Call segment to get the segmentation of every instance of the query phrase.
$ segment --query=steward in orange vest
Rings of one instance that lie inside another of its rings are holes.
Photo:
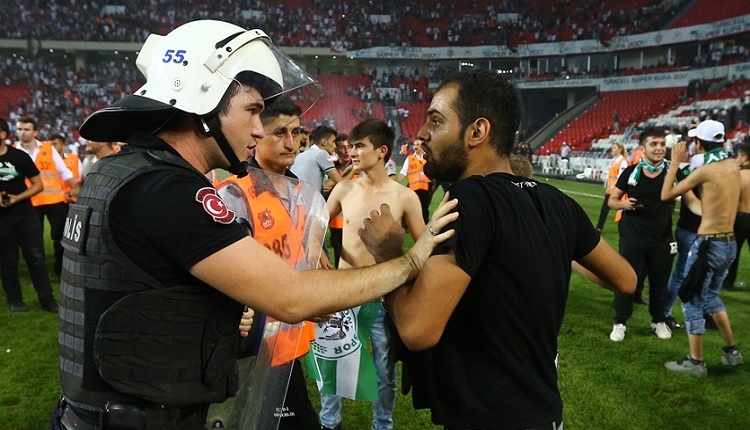
[[[254,239],[286,261],[291,266],[296,267],[299,262],[307,258],[303,241],[307,238],[305,230],[307,223],[306,214],[296,207],[291,212],[297,216],[292,217],[284,199],[276,192],[276,188],[269,176],[264,173],[255,159],[250,159],[247,164],[257,169],[256,174],[250,174],[241,178],[233,176],[219,183],[215,188],[223,197],[228,187],[233,186],[241,190],[249,211],[246,217]],[[301,339],[297,333],[285,333],[286,340],[277,338],[272,365],[279,365],[302,356],[308,352],[310,347],[309,343],[315,338],[314,326],[308,322],[303,325]],[[287,169],[284,176],[295,179],[297,177]],[[299,190],[299,186],[289,191],[293,193]],[[284,346],[279,342],[287,342],[289,346]]]
[[[406,175],[409,188],[415,191],[420,200],[422,211],[423,219],[425,223],[429,223],[429,206],[431,202],[433,189],[431,179],[424,174],[423,168],[426,161],[424,158],[424,152],[421,146],[422,142],[420,138],[414,141],[415,152],[407,157],[397,179],[400,183]]]
[[[408,163],[407,174],[406,176],[409,188],[415,191],[422,190],[430,190],[431,186],[430,187],[431,182],[429,178],[424,174],[423,170],[425,162],[424,158],[420,157],[415,154],[411,154],[407,158],[406,162]]]
[[[54,149],[50,141],[42,142],[34,158],[35,163],[40,172],[40,176],[44,186],[44,190],[31,198],[32,205],[36,207],[60,203],[67,203],[67,199],[62,187],[61,183],[66,182],[58,174],[54,159],[53,153]]]

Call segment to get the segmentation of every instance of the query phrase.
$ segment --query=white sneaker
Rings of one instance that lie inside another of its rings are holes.
[[[657,323],[651,323],[651,327],[659,339],[672,339],[672,332],[667,323],[663,322],[659,322]]]
[[[613,327],[612,331],[609,336],[611,340],[615,342],[619,342],[624,340],[625,334],[627,327],[623,324],[615,324]]]

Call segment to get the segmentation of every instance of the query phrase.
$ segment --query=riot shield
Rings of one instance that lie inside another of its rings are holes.
[[[279,242],[264,244],[270,249],[278,247],[277,253],[289,264],[299,270],[317,269],[329,218],[325,202],[319,191],[309,184],[290,177],[280,175],[249,167],[247,179],[225,181],[217,186],[217,191],[230,209],[247,221],[253,231],[257,232],[265,224],[286,221],[288,215],[289,229]],[[256,354],[238,360],[240,386],[237,395],[220,404],[213,404],[209,410],[207,425],[211,428],[225,428],[229,430],[266,430],[278,428],[279,421],[285,414],[284,402],[291,372],[305,323],[287,324],[268,316],[264,318],[262,333],[255,348]],[[278,199],[287,214],[257,213],[253,212],[253,203],[258,196]]]

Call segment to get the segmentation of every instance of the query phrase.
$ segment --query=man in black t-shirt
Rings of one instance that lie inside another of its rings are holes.
[[[26,312],[30,310],[23,300],[18,270],[18,253],[19,247],[27,265],[32,283],[36,290],[42,309],[56,312],[57,305],[54,298],[44,258],[44,247],[41,227],[35,220],[36,215],[29,199],[43,190],[43,186],[39,171],[31,158],[27,154],[0,141],[0,239],[0,278],[7,299],[8,309],[12,312]],[[26,179],[32,184],[27,188]]]
[[[633,268],[638,268],[639,284],[648,276],[650,293],[649,310],[652,319],[651,327],[659,339],[670,339],[672,334],[664,313],[667,288],[674,256],[677,252],[677,245],[674,241],[672,233],[672,215],[675,201],[662,201],[660,196],[668,162],[664,159],[666,152],[665,132],[659,128],[646,128],[641,132],[640,143],[644,150],[644,155],[637,164],[629,166],[619,176],[614,190],[610,195],[608,203],[610,208],[623,211],[623,215],[618,225],[619,233],[619,252],[630,264]],[[634,295],[615,293],[614,304],[615,310],[614,325],[609,339],[618,342],[624,340],[627,321],[633,312]],[[621,200],[625,194],[629,195],[626,200]]]
[[[576,261],[586,275],[607,288],[626,293],[634,291],[636,278],[630,266],[598,235],[581,206],[554,187],[512,174],[509,158],[522,113],[516,88],[499,75],[488,70],[474,70],[448,77],[435,93],[418,137],[424,141],[427,176],[451,182],[450,197],[458,199],[459,218],[451,225],[457,232],[430,257],[415,282],[386,295],[385,302],[404,344],[415,353],[405,359],[404,365],[412,381],[414,408],[430,408],[433,422],[448,429],[505,429],[562,428],[562,403],[557,384],[556,364],[557,338],[564,314],[572,263]],[[379,261],[390,256],[374,253]],[[373,223],[387,224],[387,220],[373,219]],[[363,234],[365,244],[373,237]],[[440,233],[431,227],[430,234]]]

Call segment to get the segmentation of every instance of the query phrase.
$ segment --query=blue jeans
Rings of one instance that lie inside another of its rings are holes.
[[[732,263],[735,258],[737,245],[733,237],[716,239],[698,235],[691,248],[683,276],[686,276],[697,257],[697,252],[702,242],[709,240],[708,257],[708,266],[704,280],[701,294],[696,294],[690,301],[683,303],[683,311],[685,315],[685,324],[687,332],[694,335],[701,335],[705,333],[705,323],[704,314],[712,315],[717,312],[727,310],[719,296],[724,280]]]
[[[394,426],[392,417],[395,405],[397,382],[395,357],[391,350],[391,330],[386,324],[387,310],[381,305],[372,328],[371,337],[374,363],[378,374],[378,395],[379,401],[373,404],[373,417],[372,430],[392,430]],[[321,399],[321,411],[319,415],[322,426],[329,428],[335,428],[341,421],[342,400],[339,396],[322,394]]]
[[[676,263],[668,283],[667,291],[665,297],[665,310],[664,314],[665,318],[672,318],[672,309],[678,297],[678,292],[685,278],[685,269],[690,249],[694,242],[697,234],[677,226],[674,233],[678,249],[678,253]]]

